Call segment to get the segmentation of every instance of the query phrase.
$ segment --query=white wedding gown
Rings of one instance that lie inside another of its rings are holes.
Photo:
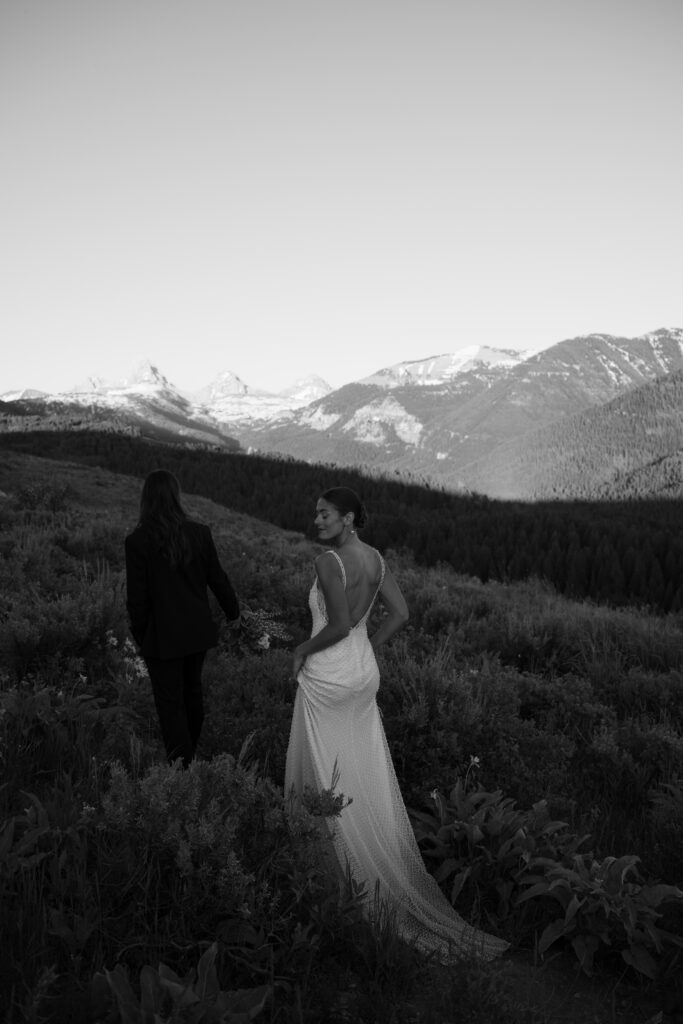
[[[355,880],[365,883],[370,898],[377,887],[379,895],[396,914],[402,936],[422,950],[447,963],[468,954],[489,960],[508,949],[506,942],[474,928],[457,914],[425,867],[401,795],[376,701],[379,679],[378,666],[367,633],[367,621],[384,578],[384,562],[378,552],[382,567],[382,578],[369,608],[345,639],[307,657],[299,676],[285,770],[285,794],[302,794],[306,786],[317,792],[331,787],[335,764],[340,777],[335,791],[353,800],[332,823],[333,845],[342,870],[348,865]],[[315,580],[309,596],[313,636],[327,623],[324,597]],[[345,587],[346,581],[343,563],[334,551],[340,565]]]

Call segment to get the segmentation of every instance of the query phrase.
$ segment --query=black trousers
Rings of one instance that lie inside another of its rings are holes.
[[[154,699],[169,764],[180,757],[184,767],[188,766],[195,754],[204,718],[201,674],[206,652],[201,651],[173,659],[145,658],[152,686]]]

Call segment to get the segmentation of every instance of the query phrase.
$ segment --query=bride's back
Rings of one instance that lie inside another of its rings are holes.
[[[346,577],[346,594],[352,625],[356,625],[363,617],[371,605],[382,579],[382,563],[379,553],[372,547],[359,540],[356,544],[346,546],[338,553],[343,563]]]

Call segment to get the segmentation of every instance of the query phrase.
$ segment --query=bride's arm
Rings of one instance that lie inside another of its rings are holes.
[[[369,639],[374,651],[385,642],[407,623],[409,616],[408,607],[398,584],[387,566],[380,594],[386,608],[388,613],[382,620],[377,629]]]
[[[307,656],[333,645],[348,635],[351,628],[350,614],[340,569],[335,557],[326,551],[317,558],[315,564],[319,586],[323,592],[328,622],[317,634],[301,644],[294,650],[293,673],[295,679]]]

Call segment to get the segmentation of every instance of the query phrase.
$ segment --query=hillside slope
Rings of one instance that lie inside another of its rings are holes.
[[[477,364],[447,380],[426,386],[422,383],[392,381],[391,390],[379,383],[381,375],[341,388],[285,419],[236,433],[244,445],[256,450],[285,454],[305,460],[369,467],[444,483],[450,490],[475,490],[492,495],[502,493],[480,467],[501,445],[501,460],[511,442],[609,402],[635,388],[683,368],[683,329],[663,329],[632,339],[597,334],[566,340],[515,364]]]
[[[683,371],[677,371],[633,390],[605,404],[557,422],[499,447],[489,458],[467,468],[476,489],[494,497],[534,499],[558,498],[569,499],[629,500],[643,498],[683,498]]]

